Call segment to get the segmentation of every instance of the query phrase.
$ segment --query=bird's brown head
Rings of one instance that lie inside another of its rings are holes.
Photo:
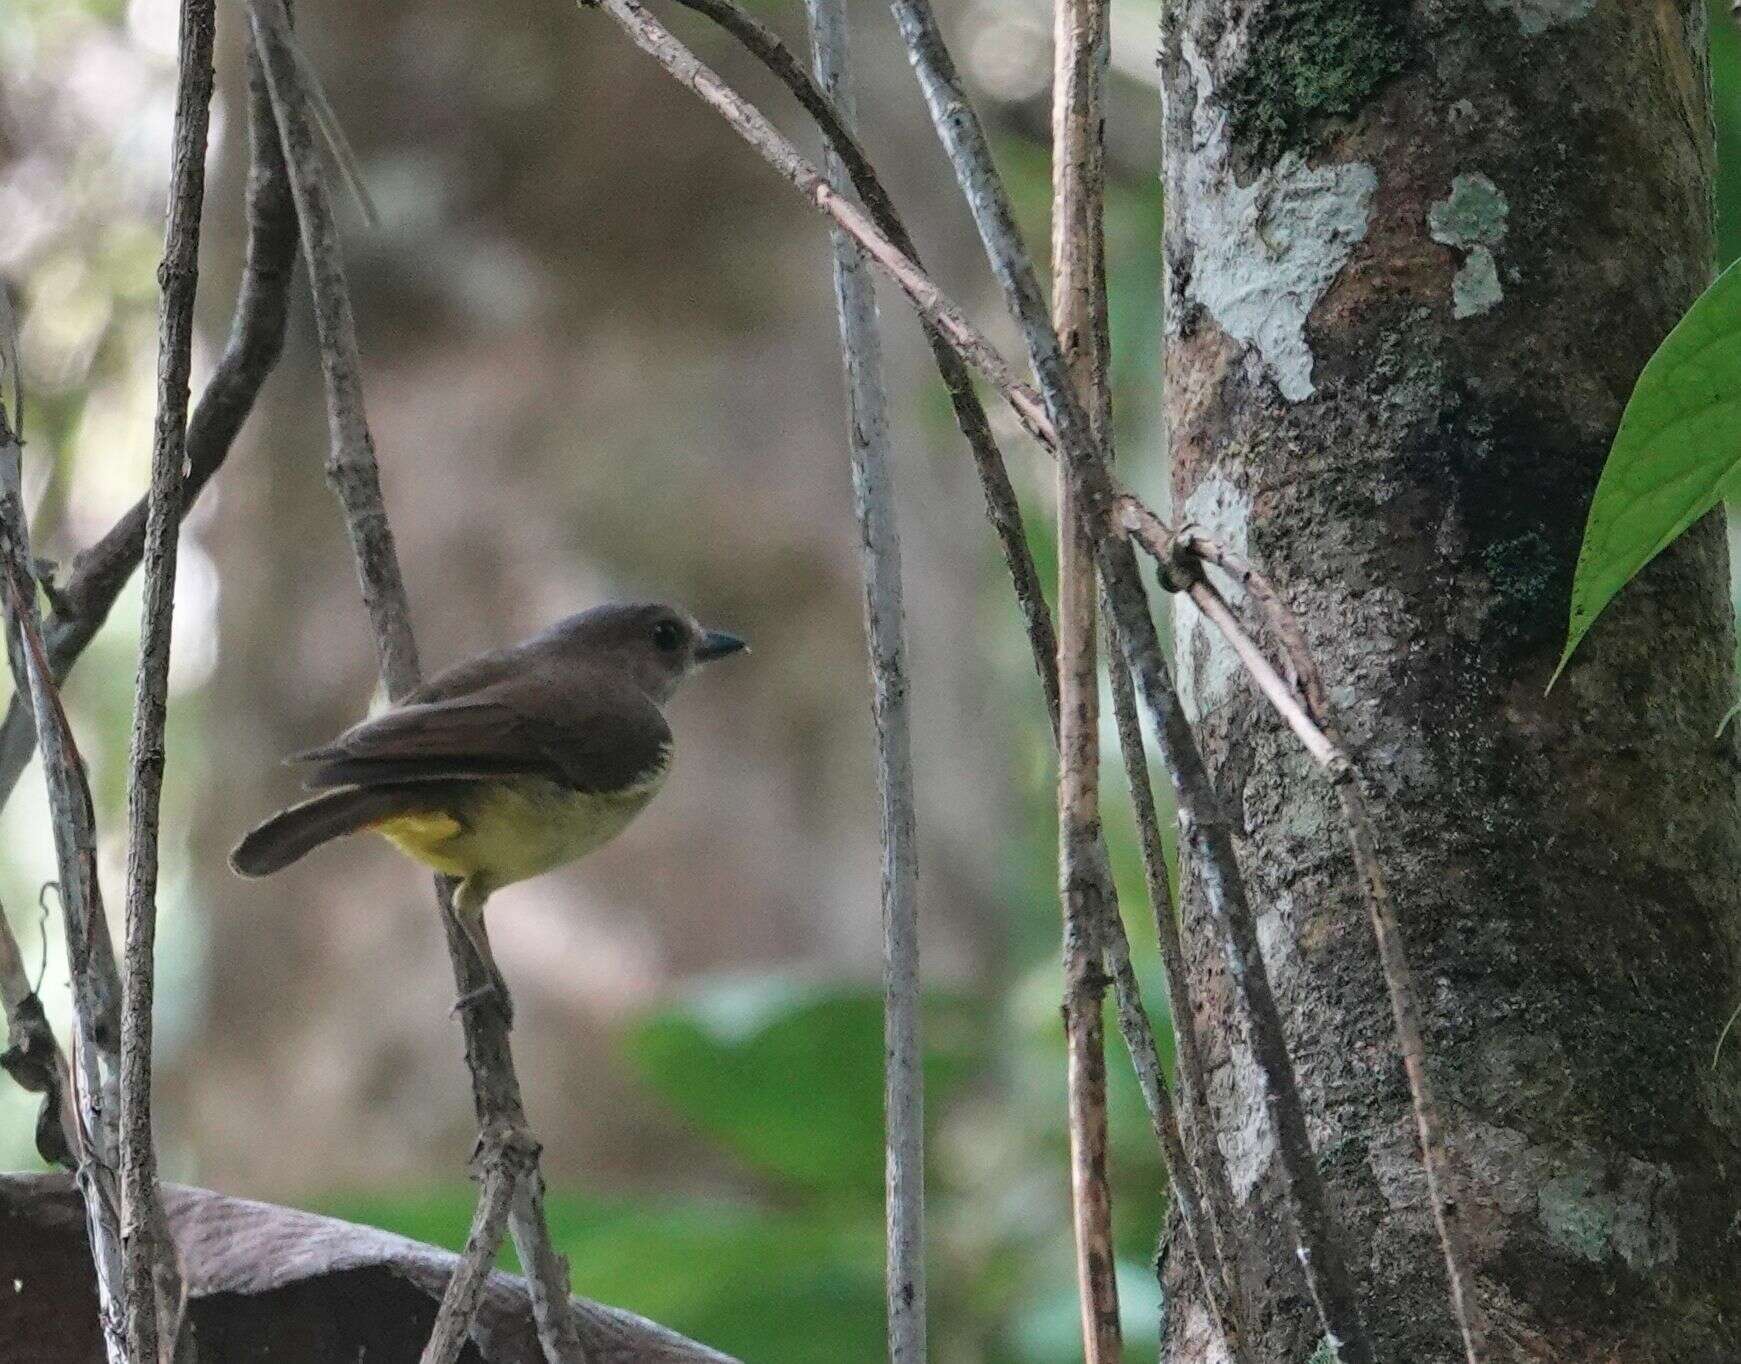
[[[696,666],[746,649],[744,640],[730,634],[704,628],[682,609],[659,603],[606,604],[570,617],[554,626],[547,637],[563,654],[582,662],[623,668],[655,703],[663,704]]]

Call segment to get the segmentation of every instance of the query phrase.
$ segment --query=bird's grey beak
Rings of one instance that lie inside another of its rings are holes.
[[[749,648],[745,640],[728,633],[709,630],[704,632],[694,655],[698,661],[712,661]]]

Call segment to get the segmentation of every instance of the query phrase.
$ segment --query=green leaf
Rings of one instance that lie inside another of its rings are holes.
[[[883,1184],[883,1030],[881,996],[870,990],[805,984],[778,977],[716,979],[702,984],[677,1005],[638,1021],[624,1039],[624,1053],[647,1082],[684,1117],[752,1165],[819,1198],[878,1204]],[[952,1089],[983,1063],[983,1022],[967,1001],[928,996],[925,1012],[927,1111],[940,1113]]]
[[[1645,366],[1626,408],[1592,502],[1574,580],[1566,645],[1550,687],[1603,608],[1645,565],[1721,500],[1741,467],[1741,265],[1731,265],[1692,306]]]

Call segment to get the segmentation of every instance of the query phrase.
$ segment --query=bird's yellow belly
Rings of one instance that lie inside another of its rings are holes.
[[[657,793],[663,777],[662,771],[656,778],[624,791],[604,794],[579,792],[536,778],[479,783],[453,810],[395,816],[372,827],[407,855],[447,876],[476,877],[493,889],[536,876],[597,849],[620,833]]]

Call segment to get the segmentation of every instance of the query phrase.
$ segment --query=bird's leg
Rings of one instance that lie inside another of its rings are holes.
[[[454,1004],[455,1012],[478,1005],[494,995],[506,1023],[511,1027],[513,1019],[513,1003],[504,978],[490,948],[484,917],[484,907],[490,892],[473,876],[461,882],[452,898],[454,918],[469,943],[486,979],[486,984],[466,991]]]

